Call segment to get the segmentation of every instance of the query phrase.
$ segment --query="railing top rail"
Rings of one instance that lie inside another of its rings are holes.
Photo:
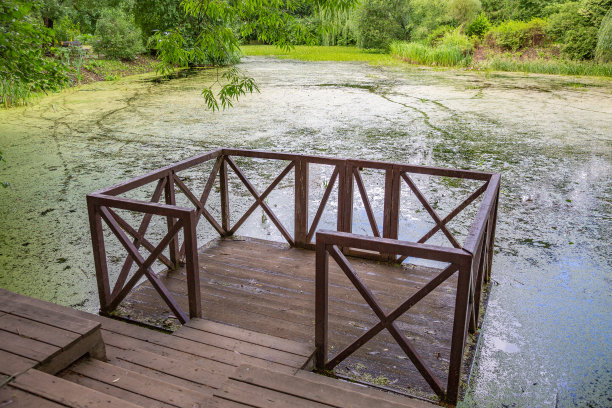
[[[124,193],[147,184],[153,181],[158,180],[168,175],[168,172],[172,171],[177,172],[207,161],[215,158],[222,154],[223,149],[219,148],[214,150],[188,158],[184,160],[161,168],[118,184],[97,191],[92,194],[116,195]]]
[[[325,230],[317,232],[316,238],[316,242],[325,245],[336,245],[340,247],[352,248],[378,252],[383,253],[393,253],[401,255],[407,255],[430,260],[453,263],[460,265],[468,265],[471,261],[471,254],[464,250],[459,248],[449,248],[440,246],[404,241],[393,239],[365,236],[352,233]]]
[[[494,174],[489,181],[487,188],[484,193],[482,201],[463,246],[465,250],[473,254],[482,238],[487,220],[494,209],[500,187],[501,176],[498,174]]]

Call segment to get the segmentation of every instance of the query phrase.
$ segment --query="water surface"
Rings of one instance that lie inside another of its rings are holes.
[[[166,164],[219,146],[255,148],[484,170],[502,173],[502,187],[491,295],[482,332],[480,350],[465,404],[479,406],[612,406],[611,216],[612,212],[612,85],[609,80],[510,74],[479,74],[467,72],[375,67],[354,63],[320,63],[248,57],[240,67],[258,80],[262,93],[244,97],[234,109],[215,113],[207,111],[200,95],[202,88],[216,73],[204,72],[160,84],[138,77],[110,83],[97,83],[46,97],[30,107],[0,112],[0,146],[7,161],[0,165],[0,181],[9,181],[11,187],[0,191],[0,286],[35,297],[95,312],[98,306],[85,203],[87,193]],[[402,238],[410,239],[426,230],[429,224],[407,208],[402,214]],[[279,239],[268,221],[256,214],[245,227],[246,232],[264,225],[264,235]],[[451,193],[448,202],[435,202],[443,216],[454,207]],[[374,203],[381,198],[375,181],[368,181]],[[361,213],[357,212],[357,232],[368,227]],[[465,221],[452,226],[460,237],[465,231]],[[283,208],[282,194],[270,199]]]

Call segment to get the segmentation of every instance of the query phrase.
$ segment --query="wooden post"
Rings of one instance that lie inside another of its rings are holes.
[[[352,232],[353,194],[353,167],[347,159],[342,164],[338,164],[339,172],[338,199],[338,211],[337,230],[341,232]]]
[[[166,204],[171,205],[176,205],[175,196],[174,177],[174,171],[169,169],[165,188],[165,200]],[[174,268],[178,268],[180,260],[180,250],[179,246],[178,237],[176,236],[169,242],[168,249],[169,247],[170,260]],[[168,232],[171,231],[176,221],[175,217],[167,216],[167,224]]]
[[[190,213],[189,218],[185,220],[184,225],[185,258],[186,266],[186,271],[188,290],[189,314],[190,318],[199,318],[202,316],[201,303],[201,298],[199,272],[198,252],[196,228],[199,213],[195,210]]]
[[[385,177],[384,215],[383,226],[383,238],[397,239],[398,237],[399,215],[400,191],[400,178],[399,171],[395,167],[386,170]],[[390,261],[395,261],[396,257],[396,254],[382,254]]]
[[[453,327],[450,357],[450,363],[447,387],[446,396],[446,402],[450,403],[454,405],[457,401],[461,376],[462,361],[466,334],[467,334],[467,329],[469,306],[469,288],[471,284],[471,271],[473,258],[469,265],[460,265],[459,270]]]
[[[495,233],[497,221],[498,208],[499,198],[499,188],[495,200],[495,202],[492,217],[492,221],[490,224],[490,230],[489,235],[490,233],[488,244],[488,256],[486,261],[488,266],[487,271],[485,278],[487,282],[490,280],[490,276],[492,268],[492,264],[494,252]]]
[[[315,293],[315,368],[318,370],[324,370],[326,366],[328,349],[328,254],[325,243],[321,242],[317,239],[316,242],[316,260]]]
[[[220,202],[221,206],[222,228],[224,232],[224,236],[231,235],[230,230],[230,223],[229,200],[227,164],[224,156],[223,156],[219,174],[220,180]]]
[[[97,207],[94,202],[95,198],[88,196],[87,203],[94,260],[100,305],[101,312],[108,312],[108,306],[110,302],[110,291],[106,255],[101,217]]]
[[[295,186],[294,190],[295,200],[294,229],[294,241],[296,247],[305,248],[307,244],[308,224],[309,182],[309,163],[304,160],[296,160],[294,168],[295,174]]]

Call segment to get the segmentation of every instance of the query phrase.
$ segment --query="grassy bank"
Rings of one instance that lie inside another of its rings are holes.
[[[518,52],[515,57],[510,53],[481,53],[487,57],[477,58],[473,56],[477,53],[459,44],[443,44],[437,47],[433,47],[417,43],[406,43],[399,42],[392,44],[389,54],[364,50],[354,47],[332,46],[296,46],[293,50],[286,51],[273,46],[263,45],[245,45],[241,47],[243,54],[247,56],[273,56],[283,59],[294,59],[308,61],[356,61],[367,62],[374,65],[407,64],[435,67],[450,67],[465,68],[471,70],[479,70],[564,75],[612,77],[612,63],[605,64],[588,61],[578,61],[540,57],[529,59],[521,58]]]

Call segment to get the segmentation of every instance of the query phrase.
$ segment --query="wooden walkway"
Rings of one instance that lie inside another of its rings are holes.
[[[318,375],[301,369],[311,367],[313,349],[310,345],[200,319],[194,319],[172,335],[22,296],[0,288],[0,407],[190,407],[216,407],[220,408],[263,407],[433,407],[427,403]]]
[[[212,245],[200,249],[199,258],[203,317],[222,323],[261,333],[313,345],[315,294],[314,286],[315,252],[250,238],[216,240]],[[399,327],[439,378],[446,382],[448,369],[456,289],[456,278],[452,277],[398,320]],[[355,379],[401,390],[416,395],[433,398],[432,391],[390,334],[384,330],[337,368],[335,373]],[[377,323],[378,319],[337,265],[332,260],[329,265],[330,282],[329,295],[329,329],[330,353],[339,351]],[[440,271],[433,268],[400,266],[354,258],[350,258],[352,264],[378,300],[387,310],[391,310],[418,290]],[[124,316],[149,324],[165,322],[172,313],[147,281],[128,296],[119,310]],[[187,308],[187,288],[185,272],[184,267],[159,278],[183,308]],[[186,337],[192,329],[182,328],[175,334]]]

